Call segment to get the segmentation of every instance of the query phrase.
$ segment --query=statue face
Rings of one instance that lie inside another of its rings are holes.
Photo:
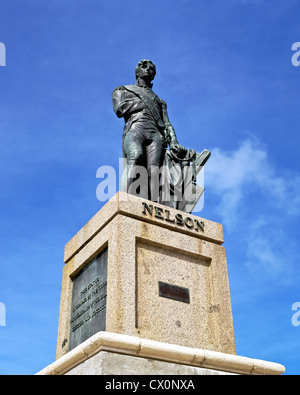
[[[154,64],[149,60],[144,60],[140,62],[139,61],[136,72],[137,77],[138,77],[145,80],[145,81],[150,82],[153,80],[156,74],[156,68]]]

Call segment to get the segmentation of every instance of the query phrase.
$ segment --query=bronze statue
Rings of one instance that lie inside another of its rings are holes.
[[[193,191],[188,195],[195,194],[196,162],[199,167],[199,155],[193,150],[189,151],[178,143],[175,131],[169,120],[166,102],[159,98],[152,90],[152,82],[156,74],[156,67],[151,60],[141,60],[138,64],[135,71],[136,79],[136,84],[117,87],[112,94],[114,111],[119,118],[123,117],[125,121],[122,148],[126,162],[122,179],[122,189],[129,193],[185,211],[191,211],[191,207],[195,205],[196,196],[174,199],[174,192],[178,186],[173,178],[177,178],[179,183],[183,184],[182,170],[192,162],[194,165],[191,180],[184,182],[193,185]],[[137,191],[135,181],[141,169],[147,169],[147,181],[139,184],[139,191]],[[205,150],[202,154],[202,166],[211,153]],[[169,188],[167,195],[161,192],[166,189],[167,184]],[[169,151],[165,150],[169,145]],[[175,172],[171,173],[173,167]]]

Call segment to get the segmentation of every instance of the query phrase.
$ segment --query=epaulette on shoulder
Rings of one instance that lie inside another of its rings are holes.
[[[113,91],[114,92],[120,90],[124,90],[125,89],[124,86],[120,86],[116,87]]]

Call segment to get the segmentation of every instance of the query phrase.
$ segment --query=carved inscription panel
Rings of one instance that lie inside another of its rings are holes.
[[[69,347],[69,351],[86,340],[97,332],[106,330],[106,308],[107,286],[107,258],[108,250],[106,248],[77,274],[73,279],[72,301],[71,308]]]

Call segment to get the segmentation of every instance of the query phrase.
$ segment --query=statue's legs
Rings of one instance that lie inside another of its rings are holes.
[[[126,161],[122,178],[122,187],[127,193],[135,195],[143,198],[148,199],[148,176],[144,161],[144,156],[143,139],[141,134],[133,128],[129,131],[128,131],[123,141],[123,151]]]
[[[160,182],[160,169],[162,164],[162,160],[164,152],[163,146],[161,140],[160,134],[157,134],[153,140],[146,148],[147,160],[147,166],[149,181],[149,198],[151,201],[158,202],[159,200],[159,196],[160,190],[159,192]]]
[[[126,166],[123,173],[122,180],[122,190],[125,190],[129,193],[137,196],[155,201],[158,201],[159,197],[159,171],[164,150],[160,133],[155,130],[141,130],[134,126],[126,135],[123,141],[123,150],[126,161]]]

